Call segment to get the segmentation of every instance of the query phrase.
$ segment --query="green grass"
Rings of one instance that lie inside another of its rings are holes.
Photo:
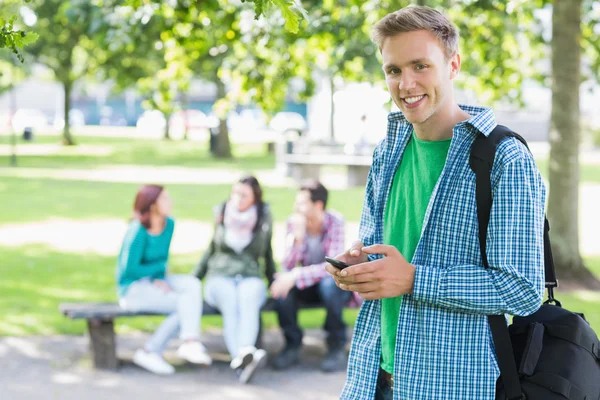
[[[129,219],[135,194],[140,185],[136,184],[44,179],[30,179],[15,177],[2,177],[0,181],[0,195],[3,207],[0,207],[0,224],[30,222],[43,220],[54,217],[77,219],[117,218]],[[232,189],[230,184],[214,185],[168,184],[167,188],[174,202],[174,217],[212,222],[213,218],[213,206],[226,199]],[[361,213],[364,191],[363,187],[344,190],[331,190],[329,206],[343,214],[348,221],[358,221]],[[297,188],[264,187],[264,199],[270,203],[276,220],[283,221],[291,212]]]
[[[0,335],[18,335],[82,334],[86,331],[85,321],[73,321],[61,315],[57,309],[60,302],[105,301],[117,301],[116,286],[114,280],[115,257],[108,257],[92,254],[59,253],[44,246],[0,247],[2,258],[0,265],[0,291],[2,298],[0,305]],[[120,318],[117,322],[117,331],[126,332],[135,330],[152,331],[156,329],[163,317]],[[194,254],[173,256],[170,263],[171,273],[188,273],[199,259],[201,252]],[[307,310],[300,313],[300,321],[303,326],[309,328],[323,326],[325,315],[325,310]],[[203,319],[203,327],[221,327],[221,318],[217,316],[210,316]],[[266,328],[277,327],[277,321],[273,311],[263,315]],[[346,310],[345,318],[349,324],[353,323],[358,310]]]
[[[66,148],[57,154],[28,156],[18,154],[18,165],[23,167],[38,168],[96,168],[119,165],[158,166],[176,166],[181,167],[233,169],[248,171],[273,168],[275,164],[274,154],[267,154],[265,144],[232,144],[232,151],[236,157],[232,160],[214,159],[208,152],[207,143],[192,141],[169,141],[150,139],[86,136],[79,136],[75,135],[77,143],[89,147],[96,147],[101,150],[107,147],[113,152],[106,155],[87,154],[83,155],[74,155],[75,148]],[[591,165],[581,164],[581,182],[600,182],[600,165]],[[33,144],[55,144],[60,143],[60,136],[52,135],[41,135],[35,137],[35,141],[25,142],[19,135],[18,140],[19,148],[29,146]],[[538,159],[536,161],[544,178],[548,179],[548,159]],[[11,136],[0,135],[0,145],[6,145],[11,143]],[[0,166],[9,164],[10,156],[0,156]]]
[[[17,149],[18,165],[22,167],[37,168],[95,168],[118,165],[159,166],[170,166],[204,168],[235,169],[250,171],[262,169],[270,169],[274,167],[275,159],[273,154],[267,154],[266,144],[254,144],[232,145],[232,151],[236,158],[232,160],[216,159],[209,154],[208,147],[205,142],[188,141],[169,141],[150,139],[120,138],[110,138],[83,136],[77,139],[77,144],[102,150],[107,148],[111,150],[110,154],[72,154],[77,151],[77,146],[64,148],[58,154],[40,155],[20,155]],[[59,143],[59,136],[38,136],[34,142],[24,142],[19,139],[19,146],[28,146],[34,144],[48,144]],[[0,156],[0,165],[9,165],[10,156]],[[10,137],[0,135],[0,144],[10,144]]]
[[[561,302],[563,307],[571,311],[576,312],[583,313],[588,321],[600,337],[600,292],[581,291],[563,292],[560,287],[555,290],[555,297]],[[584,260],[587,268],[600,279],[600,257],[591,257]]]
[[[69,320],[58,313],[58,303],[69,301],[115,301],[114,265],[116,256],[107,257],[94,254],[62,253],[41,245],[17,247],[0,247],[0,294],[0,335],[19,335],[68,333],[79,334],[85,331],[85,322]],[[116,218],[126,220],[131,216],[132,201],[139,184],[96,182],[37,178],[1,177],[0,182],[0,224],[36,222],[58,217],[78,220]],[[57,155],[19,157],[19,165],[25,167],[54,168],[96,168],[111,165],[179,166],[201,168],[218,168],[245,171],[273,168],[274,156],[267,155],[263,145],[234,146],[235,160],[216,160],[209,156],[205,144],[194,142],[170,142],[122,138],[103,138],[82,136],[77,139],[82,145],[112,148],[112,154],[105,156],[81,155],[68,155],[69,148]],[[212,207],[227,198],[231,185],[169,184],[167,187],[174,201],[174,214],[177,218],[212,222]],[[557,295],[567,309],[584,313],[596,331],[600,332],[600,301],[597,294],[586,292],[563,293],[559,289]],[[331,190],[330,207],[339,211],[350,221],[357,222],[361,214],[364,188],[356,188],[345,190]],[[265,198],[271,205],[276,221],[281,222],[290,213],[296,192],[295,188],[264,187]],[[152,331],[163,318],[133,318],[118,320],[118,331],[125,332],[135,330]],[[188,273],[201,254],[173,255],[171,266],[173,272]],[[301,324],[306,327],[319,327],[324,323],[325,310],[306,310],[300,314]],[[583,166],[582,177],[585,181],[600,181],[600,166]],[[57,143],[60,139],[55,136],[37,136],[34,144]],[[587,259],[588,265],[600,277],[600,257]],[[220,326],[220,317],[207,317],[202,321],[205,327]],[[277,325],[274,313],[265,313],[266,327],[273,327]],[[345,319],[353,324],[357,310],[346,310]],[[0,165],[7,165],[10,158],[0,155]],[[0,144],[9,144],[9,137],[0,136]],[[539,164],[544,175],[547,164],[542,160]],[[30,143],[20,143],[22,148]]]
[[[600,182],[600,165],[580,164],[580,181],[589,183],[593,182],[598,183]],[[540,160],[535,160],[542,175],[546,179],[548,179],[548,159],[544,159]]]
[[[114,280],[115,257],[92,254],[61,253],[40,245],[17,247],[0,247],[2,258],[0,265],[0,291],[2,298],[0,305],[0,335],[19,335],[80,334],[85,332],[85,322],[68,320],[57,311],[60,302],[105,301],[116,301],[116,286]],[[556,297],[563,302],[563,306],[569,310],[583,313],[596,331],[600,333],[600,300],[597,293],[581,292],[563,293],[559,290]],[[159,317],[119,318],[117,328],[121,332],[128,332],[136,330],[153,331],[163,318]],[[174,255],[170,263],[171,273],[188,273],[201,255],[200,250],[197,254]],[[306,310],[301,312],[300,319],[302,326],[309,328],[321,327],[324,322],[325,310]],[[210,316],[203,319],[203,327],[221,327],[221,319],[217,316]],[[266,328],[272,328],[277,326],[275,313],[270,312],[263,315]],[[600,278],[600,258],[589,258],[586,263]],[[344,318],[351,325],[356,318],[357,310],[347,309]]]

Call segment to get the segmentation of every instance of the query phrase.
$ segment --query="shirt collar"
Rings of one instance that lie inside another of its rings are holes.
[[[470,125],[478,131],[487,136],[490,134],[497,124],[493,110],[489,107],[484,107],[459,104],[459,107],[464,111],[471,115],[471,118],[456,125],[458,126],[463,125]],[[390,112],[388,116],[388,122],[398,121],[401,124],[410,124],[401,111]]]

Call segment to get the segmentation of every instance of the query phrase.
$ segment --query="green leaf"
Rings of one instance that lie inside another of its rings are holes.
[[[285,25],[286,29],[291,32],[297,34],[299,30],[299,24],[302,17],[302,10],[306,15],[306,11],[295,1],[281,0],[272,0],[273,4],[275,4],[281,11],[284,18],[286,22]]]
[[[39,36],[37,33],[33,32],[27,32],[21,39],[23,46],[26,46],[34,43],[38,40]]]

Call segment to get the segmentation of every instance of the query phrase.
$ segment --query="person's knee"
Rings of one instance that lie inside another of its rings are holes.
[[[348,297],[348,293],[339,288],[332,277],[326,277],[319,282],[319,292],[322,300],[325,304],[342,302]]]
[[[201,293],[202,288],[202,284],[200,280],[195,276],[191,275],[186,275],[185,278],[184,283],[186,290]]]
[[[292,307],[294,303],[294,299],[291,294],[290,292],[286,297],[274,298],[274,309],[279,312],[283,312],[287,310],[291,307]]]
[[[326,297],[328,298],[338,293],[342,290],[337,287],[334,279],[328,276],[321,280],[318,284],[319,291],[322,297]]]

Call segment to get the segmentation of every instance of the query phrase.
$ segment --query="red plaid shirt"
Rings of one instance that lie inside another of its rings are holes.
[[[306,265],[305,261],[310,257],[308,256],[309,250],[306,241],[298,243],[294,240],[293,225],[288,219],[287,226],[287,239],[288,246],[285,257],[283,261],[283,265],[286,270],[290,271],[296,267],[300,267],[295,285],[301,290],[314,285],[329,274],[325,269],[326,262],[310,265]],[[324,216],[322,230],[322,243],[325,256],[335,257],[345,251],[345,224],[344,219],[339,213],[331,211],[326,211]],[[353,293],[352,306],[356,306],[360,304],[362,300],[357,293]]]

